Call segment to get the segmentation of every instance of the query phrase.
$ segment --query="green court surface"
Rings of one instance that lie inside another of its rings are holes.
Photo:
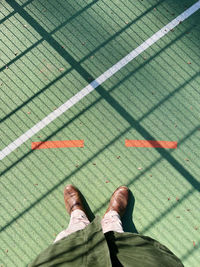
[[[63,190],[65,185],[71,183],[77,186],[85,197],[94,215],[103,216],[113,191],[122,184],[129,186],[132,193],[128,214],[124,219],[125,230],[138,232],[159,240],[176,254],[187,267],[198,267],[200,260],[200,159],[200,64],[200,8],[105,81],[59,116],[6,155],[2,156],[6,148],[30,129],[93,81],[162,28],[199,1],[187,0],[149,0],[124,1],[88,0],[82,1],[66,0],[2,0],[0,4],[1,20],[0,37],[1,42],[0,89],[0,146],[2,159],[0,163],[1,180],[0,221],[1,228],[0,237],[0,266],[25,266],[45,248],[52,243],[56,235],[67,226],[69,219],[64,207]],[[126,148],[124,139],[178,141],[178,149],[148,148]],[[63,148],[31,150],[31,143],[37,141],[75,140],[84,139],[84,148]]]

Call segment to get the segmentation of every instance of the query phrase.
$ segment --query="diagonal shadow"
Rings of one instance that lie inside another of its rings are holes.
[[[77,12],[64,22],[51,32],[49,34],[53,35],[55,33],[64,26],[71,22],[74,19],[80,15],[92,6],[97,2],[100,0],[95,0],[89,4],[85,7],[79,11]],[[46,39],[42,38],[36,42],[24,51],[18,55],[4,66],[0,68],[0,72],[4,70],[6,66],[8,67],[15,62],[21,58],[25,55],[35,47],[41,43]],[[25,7],[26,5],[33,1],[33,0],[28,1],[28,2],[21,6],[21,8]],[[16,11],[15,11],[10,14],[9,13],[9,18],[10,17],[16,13],[18,12]],[[0,24],[4,22],[6,20],[5,18],[1,21],[0,19]]]
[[[96,153],[90,158],[82,164],[79,168],[72,171],[70,175],[67,176],[62,180],[54,186],[47,192],[40,197],[35,201],[27,208],[22,212],[20,213],[9,222],[0,229],[0,232],[4,231],[4,230],[29,211],[41,201],[53,192],[66,181],[72,176],[73,176],[85,166],[100,154],[106,149],[116,142],[120,137],[122,135],[131,129],[130,127],[123,132],[121,133],[105,146]],[[18,164],[22,160],[24,159],[31,154],[35,152],[34,150],[31,150],[28,152],[15,162],[14,165]],[[3,175],[14,166],[12,165],[11,165],[2,173],[0,174]]]
[[[63,52],[62,46],[38,23],[15,1],[7,0],[10,6],[14,9],[40,34],[66,61],[70,63],[73,68],[89,83],[91,79],[95,80],[94,79],[67,51]],[[129,123],[131,127],[135,128],[141,135],[144,139],[151,140],[155,140],[153,136],[143,127],[140,124],[140,123],[131,116],[103,87],[99,85],[95,90],[99,93],[99,95],[121,115],[121,117]],[[165,158],[176,170],[178,170],[181,175],[185,177],[188,182],[200,192],[199,182],[175,159],[170,153],[166,151],[161,149],[157,149],[157,150],[161,157]]]
[[[14,114],[19,110],[32,101],[37,97],[43,93],[51,86],[55,83],[73,70],[72,66],[71,68],[70,68],[64,72],[58,77],[53,80],[47,85],[38,92],[25,101],[20,105],[14,109],[10,112],[0,119],[0,123],[4,122],[7,119]],[[124,81],[130,77],[135,73],[141,69],[149,63],[159,55],[165,50],[169,48],[171,46],[177,41],[184,37],[186,33],[192,29],[194,27],[189,27],[182,33],[179,36],[169,43],[161,50],[144,62],[133,71],[131,72],[117,84],[119,85],[124,82]],[[81,64],[86,60],[94,53],[99,50],[102,46],[103,45],[100,45],[94,50],[86,56],[81,59],[78,63],[79,64]],[[29,51],[37,45],[40,41],[38,41],[32,46],[28,49]],[[189,81],[184,84],[188,84],[194,77],[192,77]],[[178,91],[180,91],[177,89],[173,91],[173,94]],[[107,40],[103,46],[106,45],[110,40],[109,41]],[[200,74],[198,72],[195,76],[195,77]],[[24,53],[21,54],[24,55]],[[91,81],[92,80],[88,81],[91,82]],[[180,89],[182,88],[180,87],[179,87]],[[158,105],[160,105],[159,102]],[[20,58],[15,58],[18,59]],[[1,72],[1,68],[0,70]]]
[[[145,139],[147,138],[153,140],[153,136],[141,126],[137,120],[136,120],[127,112],[125,110],[105,89],[101,86],[99,86],[96,90],[100,95],[103,98],[124,118],[130,125],[130,128],[134,127]],[[194,188],[200,191],[200,184],[183,166],[177,161],[176,161],[170,153],[166,151],[160,150],[162,149],[157,149],[161,156],[161,158],[163,157],[175,168],[185,177],[185,179],[192,184]],[[87,80],[89,73],[82,68],[82,67],[77,64],[76,69],[79,73],[80,74]],[[51,190],[45,195],[41,197],[43,198],[38,199],[34,204],[35,205],[42,199],[52,192],[55,188]],[[18,218],[23,215],[26,212],[24,211]],[[63,182],[63,180],[60,184],[56,185],[56,188]],[[73,64],[77,63],[74,59]],[[70,58],[72,57],[68,55],[69,59]],[[32,207],[32,205],[30,208],[25,211],[27,211]],[[73,173],[70,175],[73,175],[74,171]],[[3,228],[5,229],[7,226]]]
[[[161,214],[159,217],[155,218],[155,220],[147,226],[145,227],[144,232],[150,229],[152,225],[164,218],[164,216],[165,216],[187,198],[197,189],[199,192],[200,190],[200,182],[194,180],[196,188],[194,187],[189,191],[181,198],[180,197],[179,201],[174,204],[162,213]],[[150,166],[146,167],[144,171],[143,171],[139,174],[133,178],[133,180],[127,184],[125,185],[128,187],[132,185],[137,181],[143,177],[145,173],[146,173],[149,171],[159,163],[162,159],[162,157],[161,157],[156,160]],[[198,131],[200,125],[196,127],[193,130],[179,142],[179,146],[181,145],[191,136],[197,131]],[[94,211],[95,214],[99,212],[101,208],[106,206],[108,203],[108,201],[106,201],[102,204],[103,205]],[[125,131],[128,132],[128,131],[129,130]],[[123,134],[124,136],[124,133]]]
[[[5,16],[4,18],[0,20],[0,24],[4,23],[4,22],[17,13],[17,11],[15,10],[11,12],[10,11],[9,15]],[[27,1],[22,5],[20,6],[23,8],[27,6],[29,4],[35,0],[29,0]]]
[[[144,114],[143,115],[139,120],[138,118],[138,122],[140,122],[151,113],[167,101],[182,89],[188,84],[193,81],[197,76],[198,78],[199,73],[197,73],[194,75],[188,80],[184,83],[178,87],[172,92],[166,96],[159,102]],[[63,128],[68,127],[71,123],[77,119],[91,108],[97,104],[98,102],[102,100],[102,97],[100,97],[97,99],[87,107],[82,110],[70,120],[64,124],[59,128],[53,132],[42,141],[47,141],[60,132]],[[29,155],[35,151],[33,150],[30,151],[23,155],[23,157],[19,158],[16,162],[12,163],[9,167],[7,166],[5,170],[0,173],[0,177],[4,175],[6,172],[10,170],[15,166],[22,160]],[[117,88],[116,87],[120,85],[135,73],[135,69],[133,72],[131,72],[126,76],[116,85],[112,87],[109,91],[109,93],[112,93],[113,90]],[[130,127],[122,134],[124,134],[132,127]],[[198,126],[197,126],[196,130],[200,127]],[[181,143],[182,142],[179,142],[179,146]]]
[[[87,55],[81,59],[78,63],[79,64],[83,63],[86,60],[92,55],[98,51],[99,49],[103,47],[118,36],[124,31],[126,30],[149,12],[154,8],[161,4],[164,0],[161,0],[152,7],[148,9],[143,13],[135,19],[129,23],[123,28],[110,37],[98,46],[92,51]],[[0,119],[0,123],[4,121],[12,115],[14,114],[24,106],[48,89],[49,87],[67,74],[73,69],[73,65],[71,68],[64,72],[58,77],[54,80],[52,81],[41,90],[31,97],[25,101],[20,105],[5,116],[4,117]],[[0,72],[4,70],[6,66],[8,67],[16,61],[18,60],[33,49],[35,47],[45,40],[45,38],[43,37],[32,45],[19,55],[18,55],[12,60],[0,69]],[[90,7],[99,0],[96,0],[89,4],[84,8],[72,16],[66,21],[59,26],[54,30],[47,34],[51,35],[58,31],[61,28],[67,24],[76,17],[82,13]],[[173,44],[179,38],[183,37],[186,32],[190,31],[193,28],[191,27],[187,29],[187,30],[174,40],[170,43]],[[135,70],[137,70],[141,68],[141,67],[149,62],[149,60],[148,59],[145,63]],[[166,48],[171,45],[169,43],[166,47]],[[151,57],[152,60],[155,57]],[[89,81],[91,81],[90,78]]]
[[[150,8],[148,9],[135,19],[133,20],[124,27],[111,36],[94,49],[89,55],[85,57],[79,62],[82,62],[88,58],[93,54],[112,40],[116,38],[118,36],[123,32],[129,28],[130,26],[134,24],[142,18],[147,14],[154,8],[158,7],[164,0],[160,0],[160,1]],[[95,0],[89,4],[85,7],[70,17],[69,19],[62,23],[51,32],[47,34],[52,35],[59,31],[59,30],[65,26],[70,22],[92,6],[100,0]],[[8,67],[17,60],[19,59],[26,54],[33,48],[38,45],[46,39],[43,36],[42,38],[35,43],[35,44],[31,46],[19,55],[15,57],[16,58],[7,63],[5,67],[0,68],[0,71],[2,71],[7,65]],[[14,12],[17,13],[17,10]],[[0,20],[0,24],[2,23]],[[23,6],[20,7],[23,8]],[[32,1],[34,0],[30,0]]]
[[[52,193],[60,186],[65,182],[72,176],[73,176],[85,166],[90,162],[92,161],[100,154],[106,149],[113,145],[118,139],[132,128],[133,127],[128,127],[126,130],[116,137],[103,148],[101,149],[85,162],[78,168],[80,169],[75,169],[71,174],[67,176],[62,180],[54,186],[47,192],[40,197],[35,201],[27,208],[16,216],[10,221],[0,229],[0,232],[4,231],[5,229],[11,225],[17,220],[32,209],[35,206]],[[158,163],[162,160],[162,157],[158,159],[142,172],[135,177],[134,178],[127,186],[129,186],[134,183],[142,177],[147,172]],[[192,191],[187,193],[183,198],[171,207],[166,210],[162,215],[155,219],[155,222],[162,219],[163,215],[167,215],[171,210],[181,203],[181,201],[190,195],[193,190]],[[199,127],[196,127],[191,133],[178,143],[180,144],[184,143],[187,138],[193,134],[195,132],[196,132]],[[16,162],[14,164],[18,163],[32,153],[34,153],[34,150],[31,150]],[[107,200],[102,204],[100,208],[99,208],[94,211],[95,215],[99,210],[107,205],[109,201]],[[129,229],[134,229],[134,227],[130,225],[131,223],[130,224],[125,226]],[[198,187],[198,191],[200,191],[200,183],[197,184]],[[150,228],[152,224],[151,224],[144,230],[148,230],[148,228]],[[9,168],[9,170],[12,166],[12,164]]]

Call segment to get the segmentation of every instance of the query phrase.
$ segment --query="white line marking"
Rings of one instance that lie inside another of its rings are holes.
[[[59,108],[52,112],[47,116],[14,141],[4,148],[0,153],[0,161],[29,139],[50,123],[53,121],[65,112],[100,85],[112,76],[126,65],[144,51],[155,43],[172,29],[177,26],[180,22],[185,20],[199,9],[200,9],[200,0],[185,11],[165,26],[144,42],[138,47],[131,52],[106,71],[95,80],[93,81],[79,92],[59,107]]]

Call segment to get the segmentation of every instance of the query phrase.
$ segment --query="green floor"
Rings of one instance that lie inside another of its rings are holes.
[[[128,185],[132,193],[129,214],[134,200],[132,224],[124,220],[126,230],[133,231],[134,225],[138,232],[156,239],[171,249],[183,262],[186,267],[198,267],[200,260],[200,177],[200,141],[200,73],[200,9],[153,45],[70,109],[6,157],[0,163],[1,179],[0,222],[1,226],[0,239],[0,266],[26,266],[40,251],[48,246],[59,232],[68,225],[69,217],[66,213],[63,198],[63,189],[66,184],[73,183],[81,190],[94,214],[103,216],[112,192],[121,184]],[[137,1],[101,0],[97,1],[52,0],[3,0],[0,4],[1,20],[0,37],[1,42],[0,89],[0,149],[3,149],[55,109],[61,105],[139,45],[197,1],[187,0],[172,1],[144,0]],[[85,139],[85,148],[71,148],[36,150],[31,150],[31,141],[66,140],[69,139]],[[125,148],[125,139],[178,141],[178,148],[174,150],[147,148]]]

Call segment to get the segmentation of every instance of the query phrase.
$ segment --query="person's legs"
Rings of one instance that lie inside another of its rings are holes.
[[[103,233],[108,233],[106,232],[112,231],[121,233],[124,232],[122,226],[121,218],[120,218],[119,214],[115,211],[109,211],[104,217],[101,222]]]
[[[90,222],[87,217],[85,213],[81,210],[77,209],[78,210],[74,210],[71,214],[70,221],[67,229],[59,233],[54,241],[54,243],[67,236],[71,234],[76,231],[84,229]]]
[[[84,208],[79,190],[72,185],[67,185],[64,190],[64,196],[65,204],[67,211],[70,215],[70,221],[69,225],[67,229],[59,233],[54,241],[54,243],[76,231],[84,229],[90,222],[88,219]],[[120,232],[124,232],[122,226],[121,218],[125,212],[128,202],[129,189],[125,186],[122,186],[116,189],[112,196],[107,210],[101,222],[103,233],[106,233],[110,231]]]
[[[124,232],[122,226],[121,218],[123,215],[126,209],[128,203],[129,189],[125,186],[120,186],[120,187],[116,189],[112,196],[107,210],[101,222],[103,233],[106,233],[110,231],[113,231],[121,233]]]
[[[70,216],[70,221],[67,229],[59,233],[54,241],[54,243],[76,231],[84,229],[90,222],[87,217],[83,205],[81,198],[81,195],[77,188],[71,185],[69,185],[65,187],[64,191],[64,195],[65,205],[67,210],[71,217]]]

